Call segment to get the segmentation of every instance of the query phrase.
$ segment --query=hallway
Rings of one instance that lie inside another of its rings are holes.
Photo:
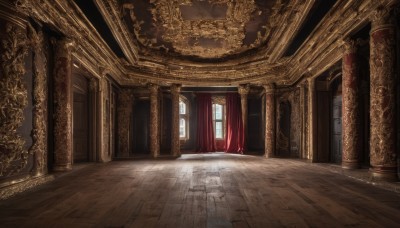
[[[266,159],[262,157],[217,153],[212,154],[187,154],[176,160],[149,160],[121,161],[102,164],[91,164],[80,169],[63,175],[54,181],[10,199],[0,202],[0,227],[311,227],[340,227],[344,226],[361,227],[400,227],[400,194],[380,189],[351,179],[303,161],[282,159]]]

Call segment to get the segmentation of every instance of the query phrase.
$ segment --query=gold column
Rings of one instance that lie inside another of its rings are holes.
[[[276,131],[275,124],[275,84],[269,84],[264,86],[266,97],[266,118],[265,139],[265,155],[268,159],[269,158],[273,157],[275,153],[275,135],[276,137],[275,129]]]
[[[396,99],[395,88],[396,84],[395,69],[396,48],[395,41],[396,32],[394,21],[389,9],[385,8],[374,13],[372,20],[372,26],[370,34],[370,115],[371,131],[370,142],[370,155],[371,171],[373,176],[382,179],[397,180],[396,126]]]
[[[55,61],[54,68],[54,171],[67,171],[72,169],[72,153],[73,149],[72,142],[72,102],[71,89],[72,85],[71,78],[72,78],[71,71],[71,50],[73,46],[73,42],[69,39],[65,38],[64,39],[55,41],[54,60]]]
[[[342,88],[343,92],[342,96],[343,102],[342,107],[343,105],[342,113],[343,117],[342,132],[343,143],[342,162],[342,168],[351,169],[359,168],[359,159],[361,147],[360,117],[359,102],[359,71],[358,66],[356,41],[348,39],[350,40],[345,40],[344,47],[344,51],[342,63],[342,75],[343,81]]]
[[[150,144],[150,151],[151,155],[155,158],[159,156],[160,151],[159,136],[159,86],[155,84],[149,84],[148,87],[150,91]]]
[[[172,134],[171,141],[172,139],[171,146],[171,151],[173,156],[179,157],[181,154],[180,149],[179,118],[179,98],[181,86],[182,85],[174,84],[172,86],[171,84],[172,104]]]
[[[317,118],[316,113],[317,115],[316,104],[316,98],[315,79],[313,78],[309,78],[307,79],[308,85],[308,127],[309,125],[308,133],[308,143],[309,141],[308,150],[308,159],[310,159],[314,162],[315,162],[317,157],[316,158],[317,146],[316,144],[317,140]]]
[[[247,144],[248,138],[247,140],[248,134],[248,127],[247,129],[248,121],[248,94],[250,90],[250,88],[249,84],[245,84],[247,85],[240,85],[238,89],[241,99],[241,104],[242,120],[245,139],[244,142],[244,151],[248,150],[247,149]]]

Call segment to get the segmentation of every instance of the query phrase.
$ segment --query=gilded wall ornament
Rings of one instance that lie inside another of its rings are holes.
[[[30,39],[32,43],[33,51],[33,118],[33,126],[32,135],[33,143],[29,151],[30,153],[34,155],[34,169],[33,171],[35,175],[42,175],[47,173],[47,102],[47,77],[46,73],[47,69],[47,61],[45,53],[44,54],[45,48],[43,33],[40,31],[37,32],[32,26],[29,26]]]
[[[0,149],[0,176],[9,176],[19,172],[27,165],[28,161],[29,153],[25,148],[25,140],[17,133],[17,129],[22,126],[24,118],[24,110],[28,103],[27,89],[24,84],[23,79],[25,72],[25,59],[28,48],[28,44],[26,30],[11,24],[7,22],[5,34],[1,40],[1,49],[2,49],[0,62],[1,66],[0,85]]]

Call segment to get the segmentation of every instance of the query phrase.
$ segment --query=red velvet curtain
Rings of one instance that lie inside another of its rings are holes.
[[[197,96],[197,104],[198,102],[197,113],[197,152],[216,152],[215,143],[214,132],[213,128],[212,105],[212,100],[210,94],[199,93]]]
[[[226,94],[226,129],[225,146],[226,152],[231,153],[243,153],[244,141],[244,132],[242,120],[241,106],[240,97],[237,93],[231,94]]]

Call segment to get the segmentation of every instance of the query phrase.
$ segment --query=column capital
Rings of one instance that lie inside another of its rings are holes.
[[[58,49],[58,53],[61,54],[66,55],[70,55],[73,50],[74,52],[75,46],[75,41],[67,37],[64,37],[60,39],[54,39],[56,38],[51,39],[51,43],[55,46],[54,47]]]
[[[242,84],[244,85],[239,85],[238,89],[238,93],[242,96],[244,95],[248,95],[248,94],[250,90],[250,85],[248,84]]]
[[[180,84],[172,84],[170,87],[172,95],[173,94],[178,94],[178,96],[181,90],[182,85]]]
[[[147,86],[150,91],[151,94],[156,94],[158,93],[159,85],[157,84],[149,83]]]
[[[264,85],[263,86],[265,90],[265,93],[268,94],[274,93],[276,89],[276,87],[275,83],[272,83]]]
[[[372,25],[371,32],[372,32],[375,30],[388,25],[394,25],[394,19],[392,15],[392,9],[390,8],[381,6],[372,13],[371,20],[371,27]]]
[[[346,54],[356,53],[357,52],[360,41],[358,40],[353,39],[349,38],[346,38],[342,40],[342,45],[343,53]]]

